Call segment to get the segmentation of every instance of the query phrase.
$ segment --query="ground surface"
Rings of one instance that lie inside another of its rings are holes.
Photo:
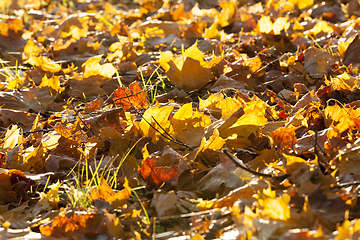
[[[356,1],[340,1],[314,2],[310,0],[238,1],[153,1],[149,0],[127,1],[76,1],[0,0],[0,89],[1,166],[0,171],[0,239],[164,239],[358,239],[360,232],[358,192],[360,165],[359,149],[360,105],[359,77],[360,55],[359,21],[360,7]]]

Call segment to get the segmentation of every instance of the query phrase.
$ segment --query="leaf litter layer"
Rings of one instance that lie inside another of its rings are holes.
[[[356,1],[228,1],[155,1],[150,0],[128,1],[66,1],[14,0],[1,2],[0,7],[0,124],[1,128],[0,181],[0,235],[2,239],[170,239],[215,239],[357,239],[360,234],[359,206],[360,162],[359,140],[360,114],[359,80],[360,54],[359,20],[360,6]]]

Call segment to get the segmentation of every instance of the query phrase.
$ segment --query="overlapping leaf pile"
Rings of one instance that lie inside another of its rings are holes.
[[[357,239],[360,234],[359,188],[360,180],[360,95],[359,84],[360,50],[359,23],[360,5],[355,1],[274,0],[270,1],[160,1],[152,0],[130,1],[90,1],[10,0],[1,2],[0,41],[0,124],[1,128],[0,183],[0,238],[8,239],[20,237],[50,239],[166,239],[186,235],[192,239],[234,238],[289,239]]]

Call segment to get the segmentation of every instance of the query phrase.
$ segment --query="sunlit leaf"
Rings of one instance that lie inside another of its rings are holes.
[[[280,197],[275,197],[275,193],[274,191],[268,192],[271,194],[270,195],[265,192],[270,189],[265,189],[263,190],[264,196],[265,194],[264,199],[259,199],[260,204],[264,207],[263,208],[260,213],[264,216],[268,216],[272,219],[279,220],[288,220],[290,217],[290,207],[289,209],[290,196],[286,194],[285,194]]]
[[[124,189],[120,191],[115,193],[111,187],[109,186],[104,178],[102,178],[99,187],[96,189],[91,188],[91,198],[92,200],[101,199],[112,204],[115,208],[123,206],[126,203],[129,198],[131,194],[131,190],[128,183],[128,181],[125,177],[124,188]]]
[[[141,88],[138,82],[134,82],[130,83],[129,88],[128,88],[124,86],[117,88],[113,93],[113,100],[117,106],[122,107],[123,107],[125,111],[131,108],[140,109],[145,108],[150,106],[149,102],[147,100],[145,89],[141,89]]]
[[[100,76],[108,78],[111,78],[116,72],[116,70],[114,66],[110,63],[100,64],[101,56],[97,57],[95,57],[91,58],[84,63],[83,62],[82,66],[84,70],[84,74],[83,77],[86,78],[90,77],[91,76]]]
[[[164,182],[174,183],[177,179],[179,175],[177,166],[162,167],[158,167],[154,164],[156,164],[156,159],[159,157],[153,156],[147,158],[142,161],[142,166],[140,170],[141,175],[146,182],[151,186],[154,182],[155,186],[158,186]]]
[[[49,78],[45,75],[42,79],[42,81],[40,85],[39,86],[40,88],[45,87],[49,87],[53,89],[58,92],[61,90],[60,85],[60,77],[56,76],[51,76],[53,77]]]
[[[37,57],[33,56],[31,56],[28,60],[24,62],[35,66],[39,66],[45,71],[47,71],[52,73],[56,73],[60,71],[61,70],[61,66],[50,59],[50,58],[42,56]]]
[[[267,123],[267,119],[265,117],[265,104],[262,102],[258,102],[254,101],[250,102],[245,106],[243,112],[245,113],[241,116],[237,116],[236,112],[227,119],[225,121],[219,128],[220,136],[224,138],[247,137],[266,123]]]

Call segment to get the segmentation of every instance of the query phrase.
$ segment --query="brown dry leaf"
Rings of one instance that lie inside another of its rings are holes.
[[[216,194],[222,194],[224,190],[224,186],[228,179],[231,172],[235,170],[236,166],[231,160],[226,157],[223,156],[218,158],[220,158],[220,163],[218,164],[213,168],[202,178],[197,182],[194,184],[195,190],[203,195],[200,196],[216,196]]]
[[[329,1],[322,3],[311,0],[219,1],[112,1],[74,1],[6,0],[1,2],[0,39],[0,124],[2,136],[0,159],[0,205],[1,221],[0,238],[129,239],[167,238],[222,239],[234,238],[239,239],[356,239],[360,237],[359,204],[357,200],[359,173],[360,86],[359,73],[359,3],[355,1]],[[270,175],[264,178],[241,169],[221,152],[229,148],[248,169]],[[125,184],[112,189],[101,177]],[[89,186],[89,179],[98,179],[99,186]],[[271,176],[287,177],[283,182]],[[20,171],[32,171],[32,179],[27,174]],[[74,201],[66,193],[70,188]],[[85,206],[80,197],[88,198]]]
[[[125,118],[124,111],[123,113],[123,108],[114,108],[109,110],[108,110],[99,115],[82,120],[87,124],[87,126],[93,135],[97,136],[98,135],[102,138],[106,138],[106,136],[101,136],[107,131],[104,129],[108,128],[112,130],[112,136],[109,138],[114,138],[116,137],[123,132],[126,126],[126,122],[120,120]]]
[[[93,97],[103,96],[107,94],[106,93],[105,90],[101,88],[102,84],[103,84],[104,80],[102,77],[98,76],[93,76],[86,78],[82,78],[70,79],[70,86],[71,86],[68,93],[71,97],[76,98],[83,98],[90,99]]]
[[[13,169],[9,170],[1,169],[0,174],[0,203],[3,205],[11,202],[15,202],[22,198],[27,199],[26,190],[24,190],[24,187],[28,184],[29,189],[30,187],[30,179],[29,179],[24,175],[22,171],[17,170]]]
[[[175,215],[179,213],[177,205],[181,204],[180,203],[177,196],[175,192],[172,191],[165,194],[159,192],[154,194],[154,196],[151,202],[151,206],[154,207],[158,217],[167,216],[171,216]]]
[[[360,62],[359,53],[358,55],[360,48],[360,40],[358,35],[356,35],[348,46],[346,50],[343,55],[343,60],[345,65],[348,65],[352,63],[358,63]]]
[[[320,78],[324,77],[324,75],[328,74],[331,68],[331,65],[334,64],[337,59],[336,57],[320,49],[314,48],[310,48],[305,51],[305,62],[304,69],[308,72],[311,77],[316,78]]]

